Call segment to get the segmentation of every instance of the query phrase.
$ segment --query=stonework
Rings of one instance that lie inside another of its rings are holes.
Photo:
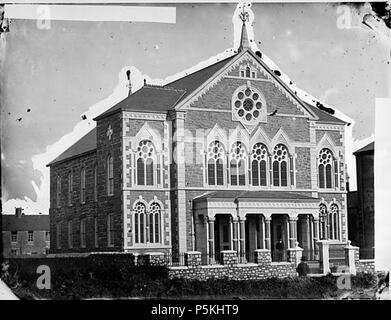
[[[320,259],[315,253],[317,240],[330,240],[346,244],[347,234],[344,140],[345,122],[300,100],[265,63],[262,59],[248,48],[242,47],[235,55],[173,82],[165,86],[144,85],[140,90],[130,95],[113,108],[96,118],[96,141],[87,143],[82,139],[49,165],[51,181],[50,190],[51,202],[50,217],[52,252],[57,253],[114,251],[138,254],[145,264],[167,263],[161,256],[169,256],[175,261],[184,256],[186,267],[170,269],[172,276],[183,274],[190,277],[206,278],[211,276],[239,278],[293,275],[301,254],[295,243],[313,260]],[[68,175],[73,172],[73,186],[71,204],[67,204]],[[328,221],[320,221],[320,205],[324,205]],[[68,222],[72,222],[73,246],[69,246]],[[86,225],[85,246],[81,246],[82,222]],[[216,260],[220,266],[198,267]],[[85,184],[83,189],[80,172],[85,169]],[[85,201],[81,202],[82,189],[86,192]],[[56,183],[61,176],[61,193]],[[330,165],[323,167],[319,163],[324,160]],[[60,192],[60,205],[56,200]],[[324,155],[331,159],[319,159]]]

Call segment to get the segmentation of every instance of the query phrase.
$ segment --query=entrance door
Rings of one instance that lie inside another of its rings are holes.
[[[286,250],[288,246],[288,241],[289,241],[287,233],[287,227],[288,227],[285,215],[272,215],[271,228],[271,240],[272,261],[287,261],[287,252]]]
[[[220,252],[224,250],[230,250],[231,248],[231,232],[230,228],[231,228],[230,224],[229,215],[216,215],[215,228],[215,245],[216,259],[219,260],[220,256]]]

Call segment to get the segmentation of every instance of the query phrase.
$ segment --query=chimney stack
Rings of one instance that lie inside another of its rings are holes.
[[[23,210],[20,206],[19,208],[15,208],[15,215],[19,218],[21,218],[22,214],[22,210]]]

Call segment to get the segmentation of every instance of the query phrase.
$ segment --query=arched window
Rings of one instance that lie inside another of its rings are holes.
[[[325,204],[320,204],[319,209],[319,220],[320,224],[319,225],[319,229],[320,239],[323,240],[327,239],[328,233],[328,219],[327,208]]]
[[[86,173],[85,168],[82,168],[81,172],[80,173],[80,199],[81,203],[85,203],[86,201],[86,190],[85,177]]]
[[[279,144],[275,146],[273,153],[273,185],[276,186],[283,186],[283,187],[288,185],[288,163],[289,155],[288,150],[285,145],[281,144]]]
[[[134,207],[133,212],[134,210],[134,239],[136,244],[139,243],[146,243],[146,206],[141,202],[137,202]]]
[[[339,209],[338,205],[334,204],[333,203],[330,207],[329,219],[330,231],[330,239],[338,240],[339,238],[339,229],[340,231],[339,224]]]
[[[137,151],[137,185],[154,185],[154,161],[156,156],[155,153],[155,149],[152,142],[148,140],[142,140],[139,144]]]
[[[149,242],[154,243],[160,243],[160,227],[161,209],[159,204],[155,202],[150,205],[149,220]]]
[[[245,160],[247,157],[247,153],[242,143],[240,142],[236,142],[232,144],[230,151],[230,185],[246,185],[246,167]]]
[[[258,143],[253,146],[252,155],[251,159],[252,159],[251,165],[252,179],[252,186],[267,186],[267,165],[268,153],[267,149],[265,145],[261,143]]]
[[[250,75],[250,67],[247,66],[246,69],[246,77],[248,77],[249,79]]]
[[[222,144],[218,141],[214,141],[210,143],[208,148],[207,159],[207,167],[208,185],[224,185],[224,158],[225,152]]]
[[[113,195],[114,191],[114,185],[113,164],[113,158],[110,154],[107,158],[107,194],[109,195]]]
[[[319,152],[318,163],[319,185],[320,188],[332,188],[332,169],[334,158],[332,153],[329,149],[325,148]]]

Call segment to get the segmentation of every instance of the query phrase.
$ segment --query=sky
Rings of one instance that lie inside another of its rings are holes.
[[[4,213],[13,213],[13,207],[20,203],[27,213],[47,212],[49,195],[48,170],[45,165],[66,149],[72,139],[93,125],[92,117],[98,110],[102,112],[126,94],[126,81],[123,70],[132,65],[134,72],[151,79],[165,79],[229,49],[233,46],[234,36],[232,18],[237,4],[169,4],[176,9],[176,23],[72,21],[50,21],[50,29],[39,29],[36,20],[13,19],[4,43],[0,74],[2,196]],[[341,28],[340,12],[337,6],[329,4],[265,4],[253,3],[252,8],[254,15],[253,29],[257,46],[287,74],[298,87],[339,110],[355,121],[352,138],[359,141],[374,134],[375,99],[387,96],[390,53],[376,35],[354,20],[356,12],[352,14],[352,28]],[[80,123],[82,114],[87,114],[87,124],[80,130],[74,130]]]

